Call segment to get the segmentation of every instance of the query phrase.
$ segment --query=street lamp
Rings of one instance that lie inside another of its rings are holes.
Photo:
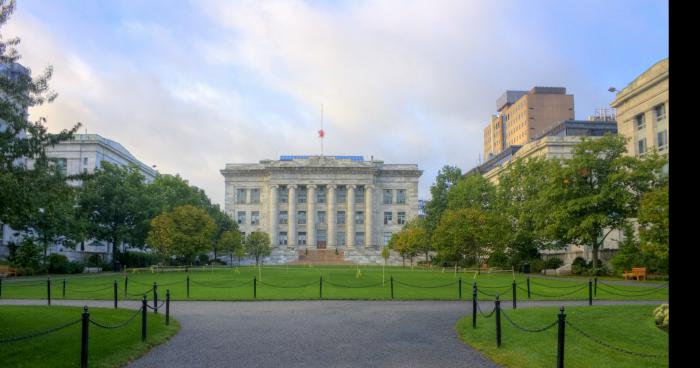
[[[609,87],[608,91],[612,93],[618,92],[618,90],[614,87],[610,86],[612,87]]]

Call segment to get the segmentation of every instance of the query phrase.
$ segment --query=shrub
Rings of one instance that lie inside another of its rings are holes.
[[[583,275],[587,274],[588,270],[588,265],[584,258],[580,257],[576,257],[572,263],[572,267],[571,270],[572,274],[577,275]]]
[[[544,267],[547,269],[556,269],[562,266],[564,262],[560,258],[556,257],[551,257],[544,261]]]
[[[23,274],[29,274],[40,273],[44,271],[44,267],[40,265],[41,253],[41,248],[37,245],[34,242],[31,238],[24,238],[19,245],[13,243],[9,243],[8,246],[10,253],[9,261],[12,266],[23,270]]]
[[[663,304],[658,307],[653,311],[653,315],[655,320],[655,324],[660,328],[668,332],[669,324],[669,304]]]
[[[511,264],[509,257],[501,250],[497,250],[497,251],[492,252],[488,260],[489,267],[510,268]]]
[[[49,272],[53,274],[65,274],[69,273],[70,262],[66,256],[64,255],[54,253],[49,256]]]
[[[101,267],[103,263],[102,258],[99,254],[96,253],[91,255],[88,259],[87,264],[88,267]]]
[[[200,254],[197,258],[200,264],[208,264],[210,260],[209,259],[209,255],[205,254]]]
[[[545,263],[543,260],[539,259],[533,259],[529,262],[530,264],[530,268],[532,273],[540,273],[544,268],[545,270]]]
[[[123,252],[118,255],[118,260],[123,267],[133,268],[148,267],[155,264],[158,264],[162,257],[152,253],[134,252]],[[111,263],[109,263],[109,266],[103,264],[103,270],[107,270],[107,266],[111,271]]]

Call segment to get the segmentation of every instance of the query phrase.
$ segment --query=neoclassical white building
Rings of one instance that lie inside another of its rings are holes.
[[[240,231],[247,234],[253,231],[263,231],[269,233],[274,248],[291,250],[306,249],[343,249],[347,251],[358,249],[376,250],[387,243],[393,233],[398,232],[407,221],[418,216],[418,181],[422,173],[415,164],[387,164],[378,160],[364,160],[362,156],[283,156],[278,160],[263,160],[256,164],[227,164],[221,172],[225,179],[225,211],[238,222]]]

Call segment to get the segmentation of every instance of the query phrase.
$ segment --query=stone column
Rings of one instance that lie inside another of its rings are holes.
[[[354,212],[355,191],[356,185],[346,185],[347,192],[346,221],[346,227],[347,231],[346,240],[347,248],[353,248],[354,244],[355,228],[354,218],[355,210]]]
[[[316,229],[315,218],[316,210],[315,206],[316,202],[316,185],[307,185],[307,247],[316,248]]]
[[[296,194],[296,185],[291,183],[288,187],[288,245],[296,246],[297,242],[296,225],[296,200],[297,202]]]
[[[279,245],[278,236],[279,232],[278,227],[278,185],[270,185],[269,198],[269,231],[271,242],[271,247],[278,247]]]
[[[373,199],[374,185],[366,185],[365,188],[365,247],[369,248],[374,245],[373,238]]]
[[[335,226],[336,224],[336,210],[335,206],[336,200],[336,185],[329,184],[326,186],[327,204],[327,242],[328,248],[337,247]]]

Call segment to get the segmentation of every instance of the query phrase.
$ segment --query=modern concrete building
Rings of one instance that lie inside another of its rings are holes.
[[[562,87],[535,87],[528,91],[521,91],[507,90],[497,101],[497,114],[492,115],[489,123],[484,130],[484,159],[488,160],[494,157],[510,146],[527,144],[533,137],[541,134],[546,129],[556,122],[569,119],[574,119],[574,95],[566,94],[566,89]]]
[[[347,260],[352,255],[360,257],[354,261],[362,262],[367,261],[364,256],[376,257],[381,247],[387,244],[392,234],[398,232],[405,223],[419,214],[418,180],[422,173],[415,164],[387,164],[378,160],[366,160],[361,156],[283,156],[278,160],[263,160],[256,164],[227,164],[221,172],[225,181],[225,211],[238,222],[240,231],[247,234],[253,231],[263,231],[269,234],[273,248],[289,257],[283,260],[293,260],[299,250],[314,249],[343,249]]]
[[[655,147],[659,153],[667,154],[669,150],[669,59],[667,58],[656,63],[635,79],[623,89],[617,93],[616,97],[610,106],[616,109],[619,134],[630,138],[628,145],[628,155],[639,156]]]

